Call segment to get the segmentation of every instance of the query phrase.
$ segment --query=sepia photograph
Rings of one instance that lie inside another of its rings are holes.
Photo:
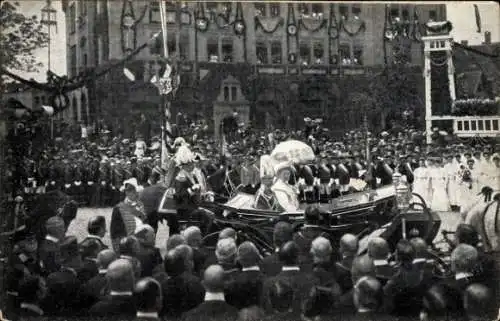
[[[468,321],[500,321],[500,3],[493,1],[268,1],[85,0],[0,0],[0,321]]]

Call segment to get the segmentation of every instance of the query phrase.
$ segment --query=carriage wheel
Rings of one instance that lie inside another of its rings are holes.
[[[414,202],[410,203],[409,208],[412,210],[416,210],[417,205],[418,206],[422,207],[423,212],[427,217],[427,222],[424,233],[423,238],[427,241],[430,237],[432,232],[432,228],[434,221],[434,219],[431,210],[428,208],[426,203],[422,196],[416,193],[412,193],[412,195],[416,196],[420,201],[420,203],[416,202]]]

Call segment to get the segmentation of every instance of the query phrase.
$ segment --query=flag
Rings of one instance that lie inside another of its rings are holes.
[[[479,9],[477,4],[474,4],[475,16],[476,20],[477,32],[480,33],[481,33],[481,21]]]

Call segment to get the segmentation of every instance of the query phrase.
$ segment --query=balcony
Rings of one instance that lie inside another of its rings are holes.
[[[499,126],[500,120],[500,116],[464,116],[460,117],[453,117],[453,125],[454,133],[459,137],[496,137],[500,136]]]

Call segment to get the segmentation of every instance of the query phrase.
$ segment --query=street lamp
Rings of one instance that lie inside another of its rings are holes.
[[[41,24],[47,25],[48,33],[48,68],[47,75],[49,75],[51,70],[51,26],[55,26],[57,31],[57,12],[52,6],[52,0],[46,0],[46,6],[41,9]],[[50,117],[51,131],[51,139],[53,139],[54,133],[54,121],[52,116]]]

